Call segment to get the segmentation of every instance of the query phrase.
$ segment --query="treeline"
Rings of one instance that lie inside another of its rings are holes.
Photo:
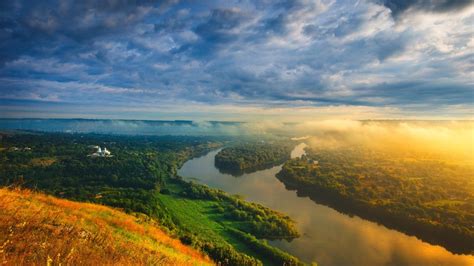
[[[474,249],[474,182],[472,178],[473,166],[455,163],[427,154],[407,154],[403,156],[360,147],[346,147],[335,149],[308,149],[308,155],[301,158],[288,161],[277,176],[288,188],[297,189],[299,194],[309,196],[316,201],[333,207],[344,212],[358,215],[415,236],[434,244],[439,244],[456,253],[472,253]]]
[[[256,238],[250,234],[240,231],[241,230],[232,229],[231,232],[242,240],[249,245],[251,249],[261,254],[265,254],[265,256],[269,258],[274,265],[285,265],[289,266],[298,265],[305,265],[295,257],[277,248],[271,246],[264,241],[260,240]]]
[[[220,144],[204,138],[186,137],[124,137],[89,134],[17,134],[9,136],[3,136],[2,142],[3,152],[0,152],[0,185],[18,184],[29,188],[38,189],[57,196],[76,200],[107,204],[111,206],[122,208],[127,211],[137,211],[149,214],[156,211],[156,207],[151,203],[154,191],[165,187],[167,180],[175,175],[177,168],[185,159],[213,148]],[[94,151],[95,144],[109,149],[114,156],[107,158],[95,158],[87,156]],[[27,147],[31,150],[15,151],[19,147]]]
[[[243,253],[239,252],[231,245],[227,243],[215,242],[204,241],[196,236],[196,235],[189,232],[181,232],[180,237],[179,237],[182,242],[195,248],[203,251],[208,254],[212,258],[221,265],[226,265],[233,266],[231,265],[254,266],[260,266],[264,264],[261,261],[253,257]]]
[[[259,141],[257,142],[253,141],[251,142],[247,142],[236,144],[233,146],[222,149],[215,157],[215,165],[221,172],[236,175],[236,176],[255,171],[271,167],[282,163],[290,158],[291,151],[294,147],[294,144],[290,141],[275,141],[265,142]]]

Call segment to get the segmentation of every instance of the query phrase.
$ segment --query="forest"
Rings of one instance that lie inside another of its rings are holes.
[[[267,141],[260,140],[262,141],[253,141],[241,142],[228,147],[223,148],[215,157],[215,165],[221,172],[239,176],[245,173],[249,173],[258,170],[269,168],[282,163],[289,159],[291,151],[295,145],[290,141],[277,140]]]
[[[296,265],[301,263],[298,259],[267,244],[264,239],[293,239],[299,236],[293,221],[287,216],[257,204],[247,202],[237,196],[231,196],[222,191],[183,181],[177,174],[177,170],[186,160],[204,154],[229,142],[227,138],[214,137],[162,136],[124,136],[114,135],[23,132],[1,133],[0,160],[0,182],[2,186],[18,186],[38,190],[62,198],[85,202],[99,203],[121,209],[129,213],[142,213],[159,222],[163,229],[183,242],[205,252],[215,261],[225,265],[258,265],[284,261],[286,265]],[[105,147],[112,153],[111,157],[96,157],[90,156],[98,146]]]
[[[336,148],[328,148],[317,146],[306,148],[307,155],[288,161],[277,176],[288,188],[297,190],[298,194],[308,196],[317,202],[325,204],[344,212],[360,216],[418,237],[433,244],[439,244],[456,253],[472,253],[474,249],[474,180],[472,179],[474,171],[472,164],[458,160],[453,160],[434,153],[410,152],[393,152],[387,149],[383,151],[365,146],[340,146]]]

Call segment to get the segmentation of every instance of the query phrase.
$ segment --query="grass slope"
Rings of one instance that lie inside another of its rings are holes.
[[[222,219],[222,215],[215,212],[215,202],[204,200],[192,200],[180,198],[173,195],[160,195],[161,202],[170,210],[172,210],[173,216],[181,225],[184,228],[199,235],[199,237],[213,243],[229,243],[238,251],[257,258],[267,265],[269,262],[266,258],[261,256],[247,247],[247,245],[231,234],[228,229],[237,227],[238,221],[232,222],[226,221]]]
[[[218,246],[230,244],[236,251],[250,256],[256,259],[264,265],[302,265],[303,263],[289,254],[268,245],[265,240],[258,240],[252,235],[244,232],[249,230],[247,221],[241,221],[234,218],[230,218],[225,210],[231,204],[223,200],[193,199],[185,198],[179,195],[183,192],[183,188],[170,182],[167,187],[171,193],[167,194],[158,194],[157,196],[163,207],[167,209],[175,222],[199,239]]]
[[[0,262],[7,265],[38,264],[101,265],[206,265],[213,264],[207,257],[183,244],[178,240],[172,238],[158,228],[154,222],[147,217],[135,217],[105,206],[68,201],[26,190],[10,190],[3,188],[0,191]]]

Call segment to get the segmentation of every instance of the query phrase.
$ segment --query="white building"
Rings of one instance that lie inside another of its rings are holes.
[[[112,157],[111,153],[105,146],[103,150],[100,146],[97,146],[97,148],[96,152],[95,152],[89,156],[94,157]]]

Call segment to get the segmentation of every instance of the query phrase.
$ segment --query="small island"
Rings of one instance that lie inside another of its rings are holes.
[[[290,158],[290,153],[294,146],[294,143],[290,141],[287,142],[279,141],[270,142],[261,141],[257,142],[250,142],[240,143],[233,146],[222,149],[215,157],[215,166],[223,173],[231,174],[235,176],[239,176],[245,173],[250,173],[259,170],[270,168],[283,163]]]

